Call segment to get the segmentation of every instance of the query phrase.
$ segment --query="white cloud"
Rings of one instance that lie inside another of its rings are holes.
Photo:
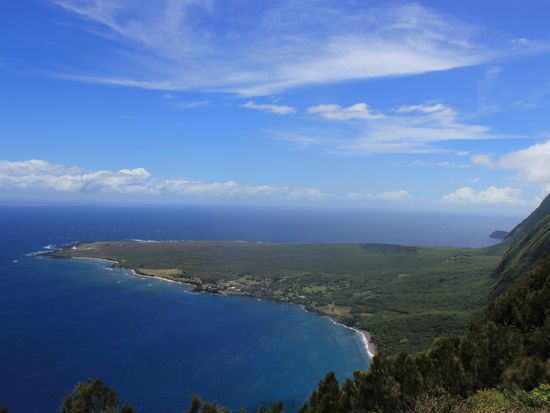
[[[344,199],[355,201],[368,200],[372,200],[394,202],[400,202],[413,199],[411,195],[407,190],[399,190],[397,191],[393,191],[385,192],[374,194],[353,192],[346,195]]]
[[[172,100],[172,105],[179,109],[192,109],[196,108],[203,107],[210,105],[210,101],[208,100],[192,101],[184,102],[176,101]]]
[[[132,169],[123,169],[119,170],[120,174],[125,175],[137,177],[147,178],[151,175],[148,171],[143,168],[136,168]]]
[[[44,190],[63,192],[103,193],[126,194],[180,196],[215,197],[219,196],[230,197],[270,197],[295,200],[302,199],[319,199],[330,195],[314,188],[289,188],[285,186],[280,187],[267,185],[240,185],[234,181],[218,182],[205,182],[189,180],[181,177],[162,178],[154,177],[144,168],[125,168],[118,171],[99,170],[84,173],[78,168],[67,168],[62,165],[54,165],[42,160],[19,161],[15,162],[0,159],[0,189],[29,191]]]
[[[18,169],[0,168],[0,187],[6,189],[21,189],[25,190],[40,189],[59,191],[104,192],[118,192],[122,193],[139,192],[151,192],[151,188],[145,184],[150,175],[144,168],[124,169],[116,172],[101,170],[82,174],[78,168],[66,168],[61,165],[52,165],[45,161],[32,161],[32,165],[42,165],[41,167],[24,170]],[[0,161],[0,165],[13,164],[27,164],[31,161],[14,162]]]
[[[294,190],[289,193],[289,199],[321,199],[329,197],[329,194],[314,188],[302,188],[300,189]]]
[[[250,101],[249,101],[239,106],[244,108],[262,111],[274,113],[281,115],[291,114],[296,112],[295,108],[290,106],[273,104],[260,104]]]
[[[242,196],[279,195],[285,196],[286,192],[284,188],[274,187],[266,185],[252,186],[242,186],[233,181],[207,183],[194,181],[178,178],[171,178],[173,179],[158,180],[152,184],[155,192],[182,195],[211,196]]]
[[[72,15],[81,17],[80,27],[101,39],[107,38],[120,49],[97,64],[102,72],[91,73],[84,67],[58,76],[74,80],[152,89],[225,91],[248,95],[265,95],[302,85],[391,76],[399,76],[451,69],[484,63],[502,55],[475,41],[479,31],[472,25],[417,4],[394,5],[386,8],[372,8],[369,4],[336,2],[331,3],[294,1],[262,3],[262,8],[248,7],[238,2],[174,0],[159,0],[152,6],[149,2],[98,0],[50,0]]]
[[[0,160],[0,174],[21,175],[25,175],[41,173],[74,173],[79,171],[79,168],[73,167],[68,168],[59,164],[52,164],[44,160],[30,159],[32,160],[18,161],[14,161]]]
[[[308,108],[307,113],[319,115],[326,119],[335,120],[374,120],[383,118],[384,114],[372,113],[367,104],[360,102],[347,107],[343,107],[336,104],[322,104]]]
[[[471,166],[470,164],[458,163],[447,161],[433,162],[429,162],[421,160],[416,160],[411,162],[394,162],[389,164],[390,166],[399,167],[403,167],[424,168],[424,167],[431,168],[468,168]]]
[[[491,157],[487,155],[476,155],[471,158],[471,160],[473,164],[482,166],[488,168],[492,169],[496,167],[496,166]]]
[[[495,160],[487,155],[478,155],[473,158],[473,162],[479,165],[489,168],[497,168],[513,170],[518,173],[517,178],[525,182],[538,185],[545,191],[550,191],[550,139],[548,141],[530,146],[526,148],[508,153]]]
[[[324,147],[330,152],[341,154],[376,153],[423,153],[438,152],[442,150],[440,143],[447,141],[461,140],[492,139],[498,137],[490,134],[487,126],[461,122],[457,113],[453,108],[440,102],[435,103],[401,106],[388,113],[373,112],[366,104],[361,103],[345,108],[335,104],[325,104],[312,107],[309,112],[328,120],[341,129],[327,132],[324,124],[318,133],[314,132],[308,136],[302,133],[286,132],[278,134],[280,138],[290,141],[307,142],[309,146],[314,144]]]
[[[454,111],[450,108],[439,102],[440,103],[429,104],[425,104],[407,105],[401,106],[395,109],[395,113],[409,113],[413,112],[430,113],[439,113],[446,114],[449,116],[454,116]]]
[[[498,79],[503,71],[503,68],[498,66],[491,66],[485,71],[485,75],[483,79],[478,82],[478,102],[479,106],[478,113],[489,113],[498,110],[498,105],[490,102],[490,97],[493,90]]]
[[[514,46],[517,47],[521,47],[529,44],[530,43],[528,39],[526,38],[515,38],[517,39],[513,39],[509,42]]]
[[[522,150],[515,151],[507,154],[500,158],[498,163],[501,167],[518,171],[520,178],[527,182],[538,184],[546,190],[550,190],[550,140],[544,143],[534,145]]]
[[[443,201],[450,203],[490,204],[507,204],[522,205],[527,203],[525,200],[521,199],[522,194],[521,190],[509,187],[504,187],[500,188],[492,186],[484,190],[477,191],[469,187],[462,187],[451,193],[442,197]]]

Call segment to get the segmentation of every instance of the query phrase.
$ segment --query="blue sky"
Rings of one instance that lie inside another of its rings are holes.
[[[335,206],[365,208],[402,208],[515,212],[531,210],[550,189],[550,34],[547,23],[550,7],[547,1],[378,2],[374,1],[280,1],[276,2],[176,0],[143,1],[131,0],[7,0],[0,15],[0,97],[2,150],[0,154],[0,199],[94,202],[148,202]]]

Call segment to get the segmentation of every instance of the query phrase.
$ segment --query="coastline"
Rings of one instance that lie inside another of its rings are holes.
[[[343,324],[343,323],[326,314],[308,309],[304,305],[290,302],[290,304],[297,305],[309,313],[328,318],[332,323],[341,327],[354,331],[359,337],[363,345],[364,350],[371,361],[377,353],[377,348],[370,332]],[[105,261],[115,262],[119,268],[124,268],[130,270],[132,275],[138,277],[143,278],[147,277],[157,279],[165,282],[189,285],[189,286],[196,287],[196,285],[182,281],[177,280],[164,276],[144,274],[132,268],[127,268],[122,266],[116,261],[107,260]],[[216,295],[250,297],[262,300],[262,299],[248,295],[235,293],[236,294],[213,293],[206,290],[194,290],[190,292]],[[271,299],[271,301],[277,302],[279,300]],[[285,302],[285,304],[289,304],[289,302]]]
[[[182,284],[186,285],[193,286],[193,284],[187,283],[169,278],[155,275],[150,275],[139,272],[136,270],[132,268],[128,268],[120,266],[116,267],[118,268],[122,268],[126,269],[130,271],[131,275],[140,278],[151,278],[160,280],[164,282],[174,283],[178,284]]]
[[[349,326],[342,323],[327,315],[323,315],[333,322],[334,324],[353,331],[358,334],[362,342],[364,348],[368,356],[371,361],[377,353],[377,349],[371,335],[368,331]],[[317,312],[313,314],[318,314]]]
[[[235,293],[229,294],[222,292],[214,292],[207,290],[198,290],[195,284],[172,278],[168,276],[145,274],[134,268],[127,267],[118,261],[108,259],[93,257],[68,257],[71,259],[89,260],[100,261],[105,263],[109,263],[111,267],[128,270],[131,276],[142,278],[153,278],[165,282],[188,285],[193,287],[192,293],[205,293],[215,295],[250,297],[260,299],[252,295]],[[349,326],[335,319],[331,316],[321,312],[310,309],[299,303],[285,302],[287,304],[292,304],[297,305],[306,311],[316,315],[328,318],[334,324],[353,331],[358,335],[363,345],[364,350],[371,361],[377,353],[377,348],[372,336],[368,331]],[[52,255],[47,252],[39,254],[55,258],[61,258]],[[270,299],[272,301],[277,302],[280,300]]]

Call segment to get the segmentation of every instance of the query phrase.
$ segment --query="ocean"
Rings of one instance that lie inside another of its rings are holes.
[[[65,394],[79,381],[96,376],[117,389],[120,400],[132,402],[140,412],[179,412],[185,409],[194,393],[223,405],[253,409],[259,404],[282,400],[290,412],[302,403],[327,371],[334,370],[340,380],[350,376],[355,369],[368,369],[369,360],[360,337],[353,331],[295,306],[239,297],[225,297],[191,293],[187,286],[133,276],[126,270],[110,268],[109,264],[95,260],[54,260],[28,255],[47,246],[82,241],[120,239],[183,239],[238,240],[276,242],[372,242],[479,247],[492,243],[488,236],[495,229],[511,229],[519,220],[513,217],[309,209],[283,209],[220,207],[93,207],[71,206],[2,206],[0,211],[0,403],[14,412],[55,412]]]

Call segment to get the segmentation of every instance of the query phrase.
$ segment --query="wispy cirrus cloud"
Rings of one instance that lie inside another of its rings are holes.
[[[286,105],[272,104],[258,103],[251,101],[249,101],[240,105],[240,107],[250,109],[256,110],[273,113],[281,115],[286,115],[295,113],[297,111],[294,107]]]
[[[205,107],[210,105],[210,101],[208,100],[202,100],[198,101],[173,101],[172,104],[175,107],[179,109],[192,109]]]
[[[421,160],[417,160],[413,161],[402,161],[389,163],[390,166],[397,167],[422,168],[468,168],[472,165],[468,163],[459,163],[447,161],[432,162]]]
[[[488,126],[461,121],[455,109],[440,102],[399,106],[386,113],[373,110],[363,101],[347,107],[334,104],[326,104],[309,107],[308,113],[314,117],[330,122],[331,130],[327,133],[326,123],[310,132],[282,131],[275,134],[277,138],[297,143],[304,146],[318,146],[332,153],[347,155],[370,153],[429,153],[444,151],[443,143],[449,141],[492,139],[502,137],[491,134]]]
[[[366,103],[360,102],[346,107],[336,104],[322,104],[314,106],[308,108],[307,112],[311,114],[318,115],[326,119],[333,120],[375,120],[384,118],[383,114],[373,112]]]
[[[260,9],[246,2],[237,2],[178,0],[162,0],[152,3],[133,0],[114,2],[107,0],[50,0],[71,15],[82,19],[82,28],[102,41],[107,40],[121,52],[97,63],[101,70],[90,72],[82,67],[56,75],[73,80],[151,89],[221,91],[253,96],[270,94],[297,86],[390,76],[401,76],[452,69],[488,62],[504,53],[482,42],[476,26],[414,3],[384,8],[373,8],[361,3],[284,1],[267,3]]]

